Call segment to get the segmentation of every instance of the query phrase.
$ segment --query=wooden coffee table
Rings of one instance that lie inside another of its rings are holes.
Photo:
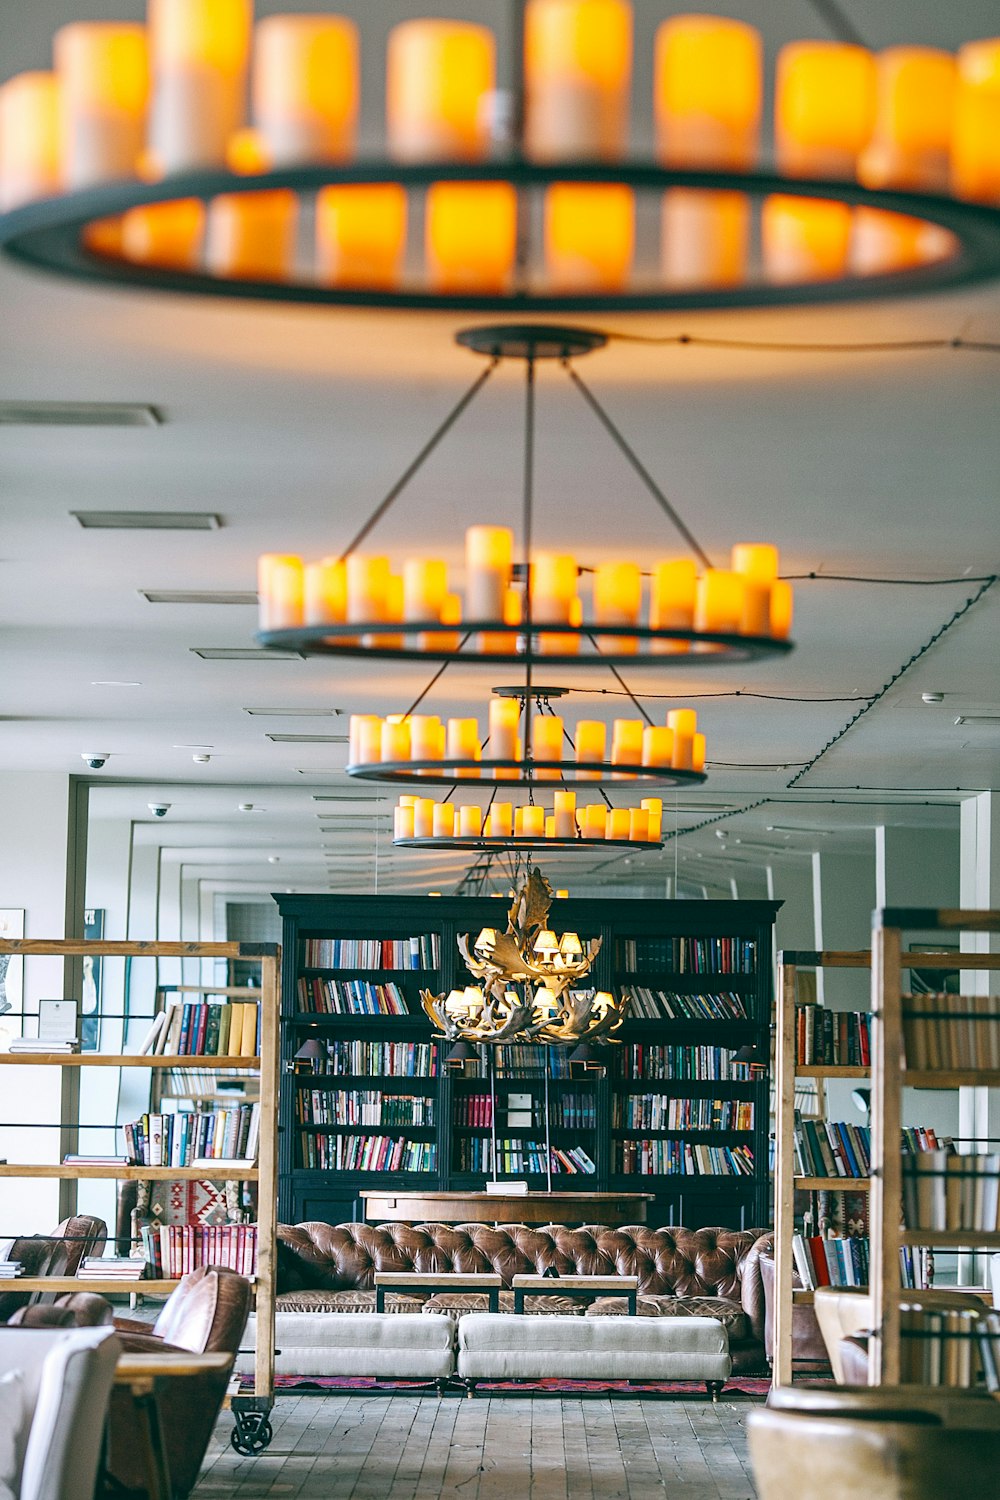
[[[489,1273],[451,1273],[383,1272],[375,1271],[376,1311],[380,1313],[385,1311],[384,1302],[386,1291],[408,1292],[487,1292],[489,1299],[489,1311],[495,1313],[499,1311],[499,1292],[503,1285],[502,1277]]]
[[[608,1294],[624,1295],[627,1299],[629,1315],[637,1315],[638,1276],[610,1276],[564,1275],[549,1277],[539,1274],[518,1274],[511,1279],[514,1293],[514,1312],[519,1315],[524,1309],[524,1297],[526,1293],[574,1296]]]

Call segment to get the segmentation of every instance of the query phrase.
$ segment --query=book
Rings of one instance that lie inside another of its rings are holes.
[[[157,1044],[167,1022],[167,1013],[165,1010],[157,1013],[146,1035],[141,1042],[139,1049],[139,1055],[154,1054],[157,1050]]]
[[[66,1055],[75,1054],[81,1052],[79,1039],[74,1039],[70,1041],[48,1041],[36,1038],[22,1038],[12,1039],[9,1044],[9,1053],[45,1053],[55,1055]]]

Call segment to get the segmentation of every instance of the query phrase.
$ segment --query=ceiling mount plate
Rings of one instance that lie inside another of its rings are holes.
[[[509,358],[525,360],[576,358],[602,348],[608,343],[607,336],[595,330],[571,326],[536,324],[504,324],[479,326],[461,330],[455,336],[457,344],[477,353],[494,358]]]
[[[523,700],[527,698],[556,699],[567,696],[572,690],[565,687],[539,684],[526,685],[522,684],[511,686],[496,686],[491,691],[492,695],[499,698]]]

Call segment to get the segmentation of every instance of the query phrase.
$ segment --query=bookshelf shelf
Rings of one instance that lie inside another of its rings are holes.
[[[748,1013],[746,1018],[651,1019],[629,1014],[619,1035],[624,1045],[608,1047],[606,1073],[548,1078],[550,1139],[553,1147],[568,1154],[577,1146],[594,1162],[596,1172],[553,1171],[553,1191],[606,1191],[613,1176],[615,1189],[654,1191],[647,1222],[683,1224],[689,1195],[711,1196],[708,1222],[742,1228],[768,1222],[767,1079],[643,1077],[636,1069],[657,1071],[658,1063],[645,1061],[652,1047],[671,1047],[689,1057],[695,1048],[713,1048],[727,1061],[744,1042],[767,1043],[772,997],[770,961],[775,902],[559,901],[558,927],[603,940],[591,978],[597,989],[641,987],[682,995],[738,993]],[[287,965],[283,974],[280,1213],[285,1223],[313,1219],[335,1222],[366,1217],[357,1189],[382,1174],[313,1171],[297,1166],[299,1143],[324,1132],[297,1119],[295,1100],[301,1089],[413,1092],[435,1100],[434,1127],[413,1133],[415,1141],[437,1140],[436,1167],[405,1179],[444,1191],[484,1187],[493,1173],[466,1167],[472,1142],[479,1152],[494,1133],[488,1124],[464,1124],[469,1096],[495,1093],[497,1140],[544,1142],[544,1119],[538,1118],[545,1090],[545,1073],[534,1068],[512,1073],[500,1066],[491,1082],[484,1050],[476,1072],[450,1072],[443,1066],[450,1044],[434,1038],[430,1023],[419,1008],[419,988],[443,993],[470,982],[456,944],[457,935],[506,926],[508,899],[277,895],[283,922],[283,949],[301,962]],[[669,1130],[659,1139],[690,1139],[693,1145],[750,1148],[757,1166],[753,1177],[620,1173],[614,1164],[615,1147],[628,1138],[611,1127],[616,1097],[644,1092],[754,1102],[753,1131]],[[393,940],[436,940],[436,968],[387,970],[305,965],[309,942]],[[407,1016],[315,1013],[301,1009],[299,983],[302,979],[393,981],[414,1013]],[[394,1067],[374,1065],[376,1049],[394,1042],[400,1049],[437,1042],[437,1076],[397,1074]],[[720,952],[754,956],[753,971],[672,969],[671,957],[712,941]],[[351,1073],[294,1072],[294,1054],[309,1037],[338,1052]],[[561,1100],[575,1093],[585,1100],[594,1117],[589,1124],[560,1124]],[[507,1127],[507,1108],[528,1109],[528,1102],[508,1107],[509,1097],[530,1094],[535,1124]],[[517,1171],[497,1174],[500,1180],[528,1179],[533,1192],[545,1186],[545,1174]],[[637,943],[638,963],[623,963],[625,941]],[[384,1127],[352,1127],[356,1134],[392,1133]],[[563,1071],[566,1057],[556,1049],[547,1049]],[[330,1138],[346,1132],[340,1126],[325,1132]],[[349,1054],[357,1046],[364,1060]]]
[[[244,1410],[269,1411],[274,1395],[274,1314],[276,1239],[278,1059],[280,974],[280,949],[274,944],[250,942],[188,942],[106,941],[21,939],[0,942],[0,954],[56,957],[171,958],[259,965],[260,984],[252,993],[258,1034],[256,1055],[79,1053],[64,1055],[21,1053],[0,1055],[0,1066],[32,1067],[150,1069],[154,1091],[162,1086],[166,1071],[196,1070],[200,1073],[234,1072],[256,1081],[259,1089],[260,1127],[256,1167],[230,1158],[195,1167],[124,1165],[102,1162],[0,1163],[0,1178],[43,1178],[71,1182],[83,1180],[141,1181],[148,1180],[252,1181],[257,1183],[256,1270],[253,1282],[257,1327],[253,1390],[231,1398],[231,1406],[240,1416]],[[137,1280],[111,1277],[13,1278],[10,1288],[26,1292],[90,1291],[100,1293],[168,1295],[178,1283],[173,1277]],[[62,1130],[80,1129],[72,1118],[63,1117]],[[199,988],[202,994],[225,993],[208,985]]]
[[[829,1065],[797,1064],[795,1070],[796,1077],[824,1081],[830,1079],[867,1079],[870,1075],[870,1068],[866,1067],[839,1065]]]
[[[875,912],[872,943],[873,1075],[871,1108],[873,1168],[876,1173],[872,1199],[872,1266],[873,1334],[869,1341],[869,1384],[899,1384],[904,1374],[900,1304],[908,1294],[900,1285],[899,1254],[901,1246],[935,1246],[943,1249],[1000,1250],[1000,1229],[980,1230],[971,1227],[938,1231],[900,1228],[898,1206],[902,1195],[903,1175],[899,1149],[892,1149],[899,1136],[902,1086],[939,1089],[1000,1086],[1000,1069],[978,1068],[907,1069],[898,1062],[905,1057],[904,994],[910,969],[1000,970],[1000,953],[903,951],[904,932],[962,934],[992,933],[1000,929],[1000,910],[925,909],[889,908]],[[948,1026],[947,1018],[931,1019],[932,1037],[914,1035],[914,1045],[930,1042],[945,1050],[955,1038],[936,1029]],[[994,1057],[985,1025],[979,1024],[973,1041]],[[1000,1018],[983,1011],[982,1022],[1000,1027]],[[930,1337],[936,1332],[929,1327],[920,1331]]]
[[[870,1191],[871,1179],[867,1177],[861,1178],[855,1178],[835,1176],[826,1177],[822,1176],[797,1176],[793,1180],[796,1189],[805,1191],[822,1190],[847,1190]]]
[[[194,1068],[213,1071],[224,1069],[259,1071],[261,1064],[260,1056],[168,1055],[153,1055],[82,1053],[68,1055],[33,1053],[0,1054],[0,1066],[30,1066],[144,1068]]]

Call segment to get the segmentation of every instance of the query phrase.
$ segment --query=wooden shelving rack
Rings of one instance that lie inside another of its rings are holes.
[[[871,1190],[870,1178],[795,1176],[794,1143],[795,1080],[862,1079],[869,1077],[869,1068],[838,1065],[796,1063],[797,978],[799,969],[840,968],[869,969],[872,955],[866,950],[795,950],[778,954],[778,986],[776,1056],[776,1152],[774,1257],[775,1261],[775,1309],[773,1381],[775,1388],[792,1384],[792,1323],[794,1306],[812,1302],[812,1292],[793,1290],[792,1236],[794,1231],[794,1194],[796,1190]]]
[[[902,1198],[902,1165],[898,1144],[901,1126],[901,1095],[903,1086],[948,1089],[959,1087],[1000,1086],[1000,1069],[906,1069],[903,1039],[903,971],[909,969],[1000,970],[1000,953],[903,952],[903,932],[1000,933],[1000,910],[886,908],[874,914],[872,954],[872,1111],[871,1286],[873,1301],[873,1336],[869,1341],[869,1385],[898,1385],[900,1381],[900,1304],[906,1297],[900,1285],[899,1250],[901,1245],[929,1245],[944,1248],[1000,1249],[1000,1231],[958,1230],[901,1230],[898,1208]]]
[[[274,1314],[276,1243],[278,1055],[281,948],[275,944],[244,942],[163,942],[18,939],[0,942],[0,954],[58,957],[130,957],[250,961],[260,964],[261,986],[253,995],[261,1004],[261,1055],[222,1057],[88,1053],[65,1055],[38,1053],[0,1054],[0,1067],[84,1068],[89,1067],[257,1070],[260,1081],[261,1118],[257,1167],[239,1167],[239,1180],[258,1183],[257,1238],[257,1269],[254,1281],[257,1333],[253,1392],[231,1398],[237,1429],[258,1432],[256,1452],[267,1445],[260,1437],[270,1430],[262,1420],[274,1401]],[[220,1163],[218,1167],[155,1167],[138,1165],[5,1163],[0,1166],[0,1178],[23,1178],[133,1180],[230,1180],[234,1175],[233,1163]],[[131,1281],[48,1277],[19,1277],[10,1285],[19,1291],[52,1293],[81,1290],[119,1294],[132,1291],[167,1295],[178,1283],[177,1279]]]

